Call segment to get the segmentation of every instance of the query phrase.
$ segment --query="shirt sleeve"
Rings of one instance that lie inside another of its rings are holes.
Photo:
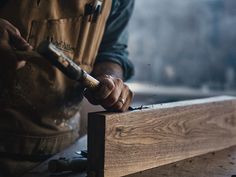
[[[128,58],[128,52],[127,48],[128,40],[128,31],[127,26],[133,10],[134,6],[134,0],[113,0],[113,3],[110,15],[109,16],[107,21],[105,30],[104,34],[95,63],[97,63],[105,61],[110,61],[118,64],[123,68],[124,78],[125,81],[129,79],[134,73],[134,68],[132,63]]]

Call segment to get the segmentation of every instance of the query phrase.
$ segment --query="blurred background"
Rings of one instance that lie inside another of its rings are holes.
[[[136,72],[131,82],[132,89],[139,94],[147,96],[137,100],[139,105],[141,103],[150,103],[165,102],[218,95],[235,95],[236,81],[236,0],[141,0],[136,0],[135,10],[129,26],[130,34],[129,47],[130,57],[135,66]],[[147,97],[151,95],[150,99]]]
[[[163,102],[167,102],[223,95],[236,95],[236,0],[140,0],[136,0],[135,10],[129,25],[130,36],[129,45],[130,58],[133,62],[135,66],[135,76],[127,83],[135,93],[133,106],[149,105]],[[85,100],[82,113],[84,125],[86,122],[87,112],[101,110],[101,107],[90,106]],[[85,125],[81,131],[86,131]]]

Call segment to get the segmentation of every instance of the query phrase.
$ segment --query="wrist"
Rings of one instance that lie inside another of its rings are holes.
[[[95,64],[94,67],[93,71],[92,71],[91,75],[95,77],[95,78],[107,75],[109,75],[113,77],[122,79],[123,81],[123,71],[122,67],[118,64],[113,62],[109,62],[107,61],[105,62],[100,62]]]

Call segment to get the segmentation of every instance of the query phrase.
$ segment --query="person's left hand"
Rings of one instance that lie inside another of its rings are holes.
[[[118,111],[122,112],[127,111],[131,103],[133,97],[133,93],[132,92],[127,85],[125,85],[121,79],[113,77],[109,75],[103,75],[96,78],[100,81],[100,87],[96,90],[88,90],[85,92],[85,96],[91,104],[97,105],[99,104],[103,106],[106,110],[113,111]]]

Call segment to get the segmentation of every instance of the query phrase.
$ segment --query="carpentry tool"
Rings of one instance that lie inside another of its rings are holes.
[[[22,55],[29,58],[30,57],[42,57],[39,55],[41,55],[46,59],[51,62],[52,66],[53,65],[62,71],[65,75],[71,79],[79,82],[86,88],[91,89],[95,89],[99,87],[100,82],[96,79],[94,78],[85,71],[74,62],[67,56],[58,48],[55,45],[48,41],[43,41],[39,46],[37,49],[37,52],[33,51],[28,52],[16,51],[15,52],[16,55]],[[129,107],[128,110],[131,111],[147,108],[140,106],[142,107],[135,108]]]
[[[96,89],[99,85],[99,81],[94,78],[81,68],[67,56],[58,48],[55,45],[48,41],[43,41],[39,46],[37,50],[39,54],[40,54],[50,61],[52,65],[56,66],[59,69],[68,77],[73,80],[80,82],[82,84],[87,88],[92,89]]]
[[[55,45],[48,41],[43,41],[39,46],[36,51],[14,51],[15,54],[24,58],[41,58],[42,56],[46,59],[54,66],[64,73],[67,77],[71,79],[79,82],[86,88],[91,89],[95,89],[99,87],[99,81],[94,78],[85,71],[74,62],[67,56],[58,48]]]
[[[52,173],[70,172],[83,172],[87,170],[87,158],[76,158],[72,160],[64,158],[60,158],[58,159],[57,159],[49,161],[48,166],[48,170]]]
[[[49,161],[48,166],[48,170],[52,173],[70,172],[83,172],[87,170],[87,151],[79,151],[80,153],[77,152],[78,157],[75,157],[71,159],[66,158],[62,157],[58,159],[54,159]]]

